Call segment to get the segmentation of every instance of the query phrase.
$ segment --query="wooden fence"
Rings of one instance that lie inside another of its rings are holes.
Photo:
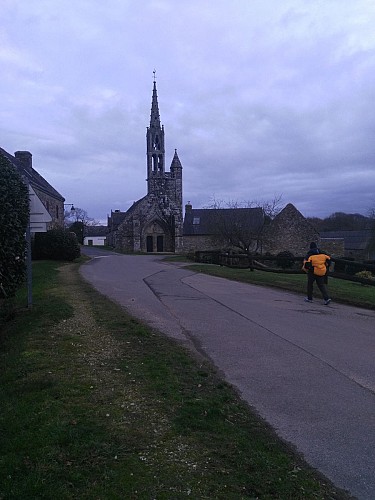
[[[230,253],[225,253],[218,251],[196,251],[194,258],[195,262],[211,264],[234,268],[257,270],[268,272],[290,274],[303,274],[302,265],[304,257],[259,255],[253,255]],[[358,272],[365,271],[369,271],[375,275],[375,261],[363,262],[331,257],[331,265],[330,276],[371,285],[375,285],[375,279],[368,279],[355,276]]]

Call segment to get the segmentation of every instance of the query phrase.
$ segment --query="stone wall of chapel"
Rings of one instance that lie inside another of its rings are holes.
[[[171,203],[169,199],[163,197],[157,198],[154,194],[150,194],[135,208],[126,216],[123,222],[119,225],[115,240],[115,247],[124,252],[135,252],[139,251],[146,252],[147,248],[147,236],[155,236],[163,234],[164,238],[164,247],[165,251],[172,251],[175,246],[175,250],[180,251],[181,244],[182,222],[182,217],[180,207],[175,204]],[[164,221],[168,221],[172,214],[175,220],[174,233],[175,231],[175,241],[173,241],[171,230],[173,229]]]
[[[133,217],[129,216],[121,223],[116,233],[114,242],[114,246],[118,249],[124,252],[134,252],[134,230]]]

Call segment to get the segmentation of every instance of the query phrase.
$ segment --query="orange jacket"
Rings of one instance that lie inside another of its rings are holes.
[[[327,272],[330,262],[330,258],[328,255],[321,253],[323,254],[315,254],[310,256],[304,263],[304,268],[312,271],[315,275],[320,276],[324,276]]]

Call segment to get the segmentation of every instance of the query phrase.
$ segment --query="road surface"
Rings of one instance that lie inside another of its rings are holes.
[[[91,255],[94,259],[81,267],[82,276],[101,292],[122,305],[133,315],[211,360],[228,381],[239,390],[242,396],[263,418],[269,422],[283,439],[293,444],[306,460],[340,487],[362,500],[375,500],[375,312],[333,303],[325,307],[319,297],[311,304],[305,303],[300,295],[230,281],[193,272],[174,264],[163,262],[161,256],[153,255],[140,256],[113,254],[96,249],[85,248],[84,252]]]

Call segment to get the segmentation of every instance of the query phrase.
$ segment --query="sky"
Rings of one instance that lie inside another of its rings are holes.
[[[146,174],[146,128],[149,124],[154,70],[156,81],[161,122],[165,127],[166,167],[168,171],[176,148],[183,167],[183,199],[195,208],[207,208],[214,200],[230,203],[264,203],[281,197],[283,206],[292,202],[305,217],[326,217],[335,212],[366,214],[375,203],[375,1],[368,0],[105,0],[0,0],[0,146],[11,154],[19,150],[29,150],[33,156],[33,167],[71,203],[87,211],[89,216],[104,223],[111,210],[125,210],[147,193]]]

